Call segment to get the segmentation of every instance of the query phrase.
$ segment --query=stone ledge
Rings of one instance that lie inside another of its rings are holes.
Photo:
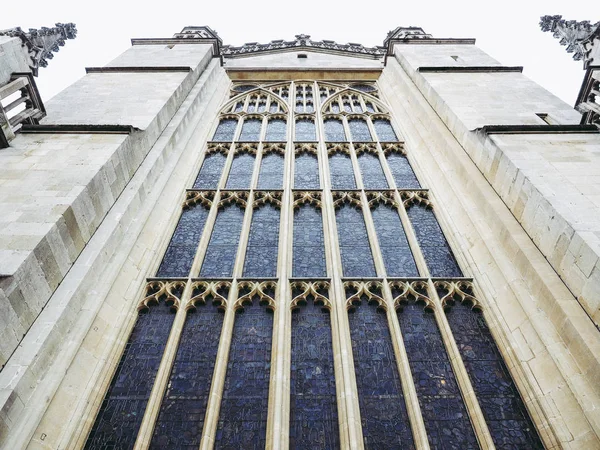
[[[112,66],[108,67],[86,67],[85,69],[86,73],[126,73],[149,72],[190,72],[194,69],[188,66],[119,66]]]
[[[417,72],[428,73],[438,72],[455,73],[463,73],[496,72],[515,72],[522,73],[524,67],[520,66],[423,66],[417,68]]]

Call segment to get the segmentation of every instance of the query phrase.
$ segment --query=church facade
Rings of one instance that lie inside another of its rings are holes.
[[[0,322],[0,446],[7,449],[312,448],[451,448],[594,449],[600,445],[600,135],[594,95],[600,78],[592,51],[586,54],[587,73],[577,111],[524,76],[521,67],[506,67],[476,47],[474,38],[436,38],[415,27],[398,27],[377,47],[321,41],[299,34],[294,40],[227,46],[210,27],[187,27],[170,38],[132,39],[132,47],[104,67],[86,68],[86,76],[43,105],[38,99],[25,59],[19,59],[18,33],[0,38],[4,54],[17,56],[0,66],[0,95],[20,92],[24,112],[3,120],[0,185]],[[561,18],[545,23],[555,33]]]

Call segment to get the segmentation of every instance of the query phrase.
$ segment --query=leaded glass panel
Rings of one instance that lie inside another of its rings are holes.
[[[237,125],[237,119],[225,118],[227,119],[221,119],[213,137],[213,141],[225,142],[229,142],[233,141]]]
[[[418,189],[421,187],[406,157],[398,153],[389,153],[386,158],[388,165],[393,176],[395,182],[398,189]]]
[[[355,189],[356,185],[352,163],[349,155],[341,153],[335,153],[329,156],[329,167],[332,189],[340,190],[347,189]]]
[[[329,118],[324,120],[324,124],[325,140],[331,142],[343,142],[347,141],[345,132],[342,121],[338,119],[333,118]]]
[[[314,206],[305,204],[294,211],[293,239],[293,263],[292,276],[309,278],[314,277],[323,277],[327,276],[325,256],[323,225],[321,211]]]
[[[381,252],[384,262],[388,277],[418,277],[419,275],[416,265],[397,210],[395,208],[384,205],[379,205],[371,212]]]
[[[243,276],[248,277],[275,277],[277,274],[277,263],[279,232],[280,210],[270,204],[266,204],[253,211],[243,272]]]
[[[286,119],[270,119],[267,124],[266,137],[266,141],[274,142],[272,141],[281,142],[286,141]]]
[[[296,125],[295,140],[301,142],[307,142],[316,141],[316,130],[314,121],[310,119],[296,119]]]
[[[150,447],[152,449],[181,449],[198,450],[205,416],[224,314],[220,307],[209,303],[205,305],[201,304],[188,311],[167,388],[161,406]]]
[[[210,240],[205,255],[203,264],[200,272],[200,276],[205,277],[230,277],[232,276],[244,215],[244,210],[236,205],[230,205],[218,213]]]
[[[432,210],[420,205],[412,205],[408,208],[407,213],[413,227],[418,242],[432,277],[461,277],[462,273],[456,261],[448,243],[442,231]]]
[[[336,211],[336,220],[338,232],[338,239],[339,243],[344,277],[375,277],[376,273],[363,215],[361,210],[348,205],[344,205]]]
[[[237,153],[234,158],[231,166],[226,184],[226,189],[249,189],[251,184],[255,159],[255,156],[249,153]]]
[[[369,450],[392,449],[390,448],[414,449],[414,444],[401,384],[388,326],[386,313],[378,308],[376,304],[370,305],[364,297],[348,314],[350,328],[362,427],[365,449]]]
[[[201,168],[193,186],[194,189],[217,189],[221,174],[227,158],[223,153],[213,153],[206,156],[204,160]]]
[[[534,427],[524,403],[504,362],[481,312],[473,309],[471,304],[463,303],[459,300],[446,311],[448,321],[486,421],[496,448],[544,449],[543,445]],[[443,291],[439,293],[442,297],[447,293]]]
[[[274,153],[270,153],[263,156],[257,185],[259,189],[282,189],[283,185],[284,159],[282,155]]]
[[[395,133],[389,120],[387,119],[374,119],[373,123],[375,130],[380,142],[397,142],[398,139]]]
[[[365,189],[386,189],[389,187],[379,160],[378,156],[368,153],[364,153],[358,156],[358,163],[362,177],[363,184]]]
[[[147,310],[140,312],[116,371],[86,443],[85,449],[126,449],[133,448],[144,413],[164,351],[175,315],[170,306],[161,301],[159,305],[151,305]]]
[[[215,449],[264,449],[266,441],[266,426],[267,422],[273,316],[271,312],[255,300],[253,304],[240,309],[236,314],[218,423],[215,439]]]
[[[368,142],[373,140],[367,123],[364,119],[356,118],[348,119],[348,123],[352,137],[352,142]]]
[[[262,120],[257,118],[250,118],[245,120],[244,120],[241,131],[240,136],[238,140],[242,142],[254,142],[259,141],[262,123]]]
[[[320,189],[319,170],[317,156],[309,153],[299,153],[301,154],[296,154],[294,168],[294,189]]]
[[[292,315],[290,405],[290,428],[289,433],[290,449],[335,449],[340,447],[337,408],[330,316],[329,311],[309,300],[306,304],[295,309]]]

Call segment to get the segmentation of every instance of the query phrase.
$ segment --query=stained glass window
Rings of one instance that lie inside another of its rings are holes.
[[[279,142],[286,141],[286,120],[282,119],[270,119],[267,124],[266,137],[265,141],[281,141]]]
[[[413,299],[403,303],[397,314],[418,398],[430,445],[432,449],[451,448],[463,449],[479,448],[449,359],[433,313],[426,311],[424,303],[416,303]]]
[[[116,371],[86,443],[85,449],[106,449],[111,448],[120,449],[133,448],[144,413],[164,351],[175,315],[169,306],[162,301],[157,305],[151,305],[147,311],[140,312]]]
[[[282,155],[275,153],[270,153],[263,156],[257,185],[259,189],[282,189],[283,185],[284,159]]]
[[[196,189],[217,189],[221,174],[227,158],[223,153],[213,153],[208,155],[207,155],[203,162],[201,169],[194,183],[193,188]]]
[[[294,212],[293,243],[293,277],[325,277],[327,274],[325,257],[323,225],[321,211],[314,206],[305,204],[298,208]]]
[[[416,265],[397,210],[395,208],[385,205],[379,205],[371,212],[381,252],[384,262],[388,277],[418,277],[419,275]]]
[[[226,189],[249,189],[251,184],[255,159],[255,156],[249,153],[237,153],[234,158],[231,166],[226,184]]]
[[[379,118],[381,119],[374,119],[373,123],[377,136],[378,134],[379,141],[384,142],[397,142],[398,139],[393,129],[389,120]]]
[[[166,252],[156,275],[158,277],[188,277],[204,227],[209,212],[204,205],[194,205],[184,210],[176,227]]]
[[[398,189],[418,189],[421,187],[406,157],[401,154],[396,152],[392,152],[386,156],[387,162],[395,182]]]
[[[352,164],[350,156],[342,153],[335,153],[329,156],[329,167],[332,189],[336,189],[340,190],[347,189],[356,189],[356,184]]]
[[[316,141],[316,134],[315,123],[310,119],[296,119],[296,125],[295,140],[301,142],[305,142]]]
[[[461,277],[462,273],[447,242],[432,210],[420,205],[411,205],[407,211],[421,250],[428,266],[431,276],[436,277]]]
[[[233,141],[237,125],[237,119],[231,119],[227,118],[221,120],[217,128],[213,137],[213,141],[228,142]]]
[[[369,305],[366,299],[362,299],[348,315],[351,335],[362,427],[365,448],[374,450],[395,448],[414,449],[414,444],[395,357],[388,327],[386,313],[378,309],[377,304]]]
[[[362,211],[349,205],[344,205],[336,211],[336,218],[341,257],[344,277],[375,277],[376,273],[365,224]]]
[[[242,130],[238,140],[242,142],[254,142],[259,141],[262,123],[262,120],[257,118],[247,118],[244,122],[242,126]]]
[[[342,142],[346,141],[346,137],[342,121],[338,119],[333,118],[329,118],[324,121],[325,140],[331,142]]]
[[[219,307],[209,303],[205,305],[201,304],[188,311],[179,344],[176,356],[155,428],[150,448],[159,450],[167,448],[195,450],[199,448],[219,341],[224,314]]]
[[[294,189],[320,189],[319,170],[317,156],[306,152],[296,153],[294,168]]]
[[[266,204],[258,208],[255,208],[253,212],[249,235],[243,272],[243,276],[248,277],[275,277],[277,274],[277,263],[280,213],[279,209],[269,204]]]
[[[200,276],[205,277],[231,277],[236,256],[244,215],[244,210],[237,205],[230,205],[218,213],[210,240],[205,255],[203,264],[200,272]]]
[[[363,119],[358,118],[348,119],[348,123],[352,137],[352,142],[367,142],[373,140],[366,121]]]
[[[363,153],[358,156],[358,163],[362,177],[363,184],[365,189],[387,189],[388,185],[382,168],[379,159],[376,155],[369,153]]]
[[[265,449],[271,352],[272,326],[273,314],[255,301],[252,305],[246,306],[236,314],[220,411],[215,441],[215,449]]]
[[[530,418],[524,403],[504,362],[481,312],[473,309],[469,302],[461,303],[459,298],[454,305],[446,311],[446,315],[471,381],[494,442],[497,448],[543,449],[544,448]],[[443,291],[439,293],[442,297],[447,293]]]
[[[333,357],[332,340],[329,311],[309,300],[306,304],[294,309],[292,316],[292,351],[290,394],[290,422],[289,441],[291,449],[335,449],[340,447]]]

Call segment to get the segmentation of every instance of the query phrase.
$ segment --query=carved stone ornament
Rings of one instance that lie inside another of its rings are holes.
[[[228,155],[227,154],[230,148],[230,144],[226,144],[218,142],[209,142],[207,145],[206,155],[209,155],[215,153],[219,153],[224,155]]]
[[[258,300],[260,304],[266,304],[269,309],[274,310],[275,308],[275,300],[274,300],[277,283],[273,281],[241,281],[238,285],[238,298],[234,305],[234,310],[238,310],[246,305],[252,304],[256,300]]]
[[[292,310],[293,309],[297,308],[300,304],[305,303],[312,298],[315,304],[321,304],[330,311],[331,309],[331,303],[328,297],[330,284],[326,281],[317,281],[313,282],[303,281],[295,281],[291,283],[291,288],[294,295],[290,305]]]
[[[395,200],[394,195],[392,191],[382,191],[378,192],[370,191],[366,193],[369,207],[372,209],[376,207],[377,205],[382,204],[389,205],[397,208],[399,205],[397,201]]]
[[[215,196],[215,193],[210,191],[186,191],[186,198],[183,204],[184,209],[200,204],[208,210],[211,206]]]
[[[425,294],[427,291],[427,282],[418,280],[416,281],[390,281],[389,285],[392,292],[394,308],[397,309],[402,309],[402,305],[407,303],[408,301],[413,300],[417,302],[422,302],[425,304],[424,309],[431,311],[434,309],[434,302]]]
[[[235,204],[242,209],[246,207],[249,194],[244,191],[223,191],[218,204],[219,208],[223,208],[232,204]]]
[[[446,309],[452,306],[455,301],[464,302],[472,303],[472,309],[478,310],[482,309],[481,303],[476,299],[472,293],[473,291],[473,282],[465,280],[451,281],[445,281],[439,280],[434,282],[434,287],[446,293],[440,297],[441,303],[443,308]]]
[[[333,199],[334,203],[334,208],[337,209],[341,208],[344,204],[348,204],[355,208],[360,208],[362,204],[359,192],[352,191],[346,192],[334,191],[336,192],[332,192]]]
[[[406,156],[406,151],[403,143],[383,143],[382,146],[383,151],[386,156],[396,153],[401,155]]]
[[[380,281],[370,281],[366,282],[358,281],[347,281],[343,284],[347,299],[346,302],[346,307],[348,310],[352,310],[355,303],[360,303],[363,297],[366,298],[368,303],[377,303],[379,308],[387,310],[387,307],[383,298],[382,292],[383,286]]]
[[[369,153],[378,156],[378,152],[377,145],[373,143],[360,143],[354,145],[357,156],[359,156],[363,154],[364,153]]]
[[[272,143],[264,144],[263,147],[262,151],[263,155],[272,154],[277,154],[283,156],[285,155],[286,143],[282,142],[280,143]]]
[[[328,143],[327,146],[327,150],[328,156],[331,156],[336,153],[339,153],[350,156],[350,147],[348,143]]]
[[[256,143],[237,143],[235,147],[235,155],[244,153],[253,155],[257,155],[256,154],[258,150],[258,144]]]
[[[299,208],[303,205],[308,204],[314,206],[320,210],[322,206],[321,199],[321,192],[317,191],[304,191],[300,192],[296,191],[294,194],[294,199],[293,206],[295,210]]]
[[[254,195],[253,205],[252,203],[253,208],[258,208],[268,203],[280,210],[281,207],[282,192],[276,191],[268,191],[270,192],[262,191],[256,191]]]
[[[559,40],[560,44],[566,46],[566,51],[573,54],[573,59],[577,61],[584,60],[584,68],[594,60],[594,52],[598,58],[600,55],[600,22],[592,24],[588,21],[577,21],[573,20],[569,21],[563,20],[561,15],[547,15],[541,17],[539,25],[543,32],[552,32],[553,36]]]
[[[317,155],[317,144],[315,143],[295,143],[295,154],[298,155],[304,153],[315,155]]]
[[[138,311],[146,311],[151,305],[156,305],[163,301],[168,305],[175,310],[179,308],[182,295],[186,284],[185,281],[178,280],[172,281],[162,281],[155,280],[147,282],[145,295],[138,305]]]
[[[404,207],[408,207],[415,204],[423,205],[427,208],[433,208],[433,204],[429,199],[427,191],[401,191],[400,194],[403,200]]]
[[[192,295],[185,309],[193,309],[199,303],[205,304],[209,302],[215,305],[218,305],[220,309],[225,309],[227,304],[227,297],[232,283],[228,281],[194,281],[192,284]]]

